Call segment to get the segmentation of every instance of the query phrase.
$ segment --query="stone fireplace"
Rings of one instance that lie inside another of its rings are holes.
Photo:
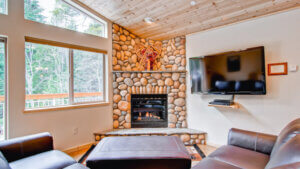
[[[94,133],[96,143],[105,137],[120,136],[178,136],[186,145],[201,144],[205,144],[206,133],[198,130],[188,129],[186,118],[187,117],[186,102],[186,63],[185,40],[185,36],[181,36],[166,40],[158,41],[141,38],[133,34],[116,24],[113,24],[113,49],[112,53],[113,73],[113,129]],[[145,46],[156,44],[162,44],[162,52],[155,61],[155,68],[150,71],[141,70],[141,66],[135,48],[141,43]]]
[[[186,79],[186,72],[159,73],[155,72],[151,73],[145,72],[114,72],[113,77],[114,83],[113,81],[114,94],[113,98],[114,102],[113,109],[114,117],[114,128],[126,128],[137,127],[132,125],[132,117],[133,109],[137,105],[132,105],[131,103],[141,96],[160,96],[165,95],[167,100],[163,103],[167,103],[166,110],[167,108],[167,119],[168,125],[165,127],[176,128],[187,128],[186,117],[186,102],[185,97],[186,87],[185,83]]]
[[[167,94],[131,94],[131,127],[134,128],[153,128],[168,127],[168,111]]]
[[[142,127],[158,127],[181,128],[187,128],[186,115],[186,67],[185,44],[185,37],[183,36],[178,37],[167,40],[157,41],[149,39],[143,39],[133,34],[116,24],[113,24],[113,60],[113,117],[114,121],[113,124],[114,129],[124,129]],[[140,70],[139,61],[135,48],[136,48],[136,44],[142,44],[145,46],[156,44],[160,43],[162,47],[161,55],[159,55],[156,61],[155,69],[151,71]],[[150,104],[155,104],[146,101],[144,104],[148,104],[148,110],[145,110],[146,107],[136,107],[135,101],[140,96],[149,96],[147,95],[158,96],[165,95],[164,102],[164,116],[161,110],[159,110],[161,105],[157,105],[159,108],[151,106]]]

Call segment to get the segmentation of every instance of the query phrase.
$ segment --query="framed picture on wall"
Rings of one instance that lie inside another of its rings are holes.
[[[268,64],[268,74],[269,76],[276,75],[287,75],[288,73],[288,64],[287,62],[284,62],[280,63],[274,63]]]

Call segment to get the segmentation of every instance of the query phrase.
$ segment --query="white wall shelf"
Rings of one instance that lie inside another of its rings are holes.
[[[207,106],[218,108],[226,108],[239,109],[240,107],[238,103],[235,103],[231,105],[216,105],[210,104]]]

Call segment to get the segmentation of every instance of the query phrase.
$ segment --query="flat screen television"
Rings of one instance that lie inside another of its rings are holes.
[[[201,57],[195,57],[189,59],[189,63],[191,82],[191,93],[217,94],[231,95],[236,94],[261,95],[266,94],[265,63],[264,47],[257,47],[239,51],[235,51]]]

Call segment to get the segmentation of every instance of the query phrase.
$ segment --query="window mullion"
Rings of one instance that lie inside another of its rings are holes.
[[[103,78],[102,76],[103,80],[103,89],[102,87],[103,95],[103,100],[101,101],[106,101],[106,93],[107,95],[106,86],[106,77],[107,79],[106,72],[106,55],[104,54],[102,54],[102,61],[103,65],[102,63],[103,67],[103,71],[102,69],[103,74],[102,72]]]
[[[8,54],[7,39],[5,38],[3,38],[4,46],[5,49],[4,50],[5,54],[4,52],[4,69],[5,73],[4,82],[4,98],[5,96],[4,102],[4,106],[5,106],[3,114],[3,119],[4,135],[4,139],[7,139],[8,137],[8,118],[7,120],[8,114],[8,87],[7,83],[8,77],[7,59],[8,57],[7,52]]]
[[[69,49],[69,102],[70,104],[74,104],[74,67],[73,63],[74,65],[73,58],[73,49]]]

